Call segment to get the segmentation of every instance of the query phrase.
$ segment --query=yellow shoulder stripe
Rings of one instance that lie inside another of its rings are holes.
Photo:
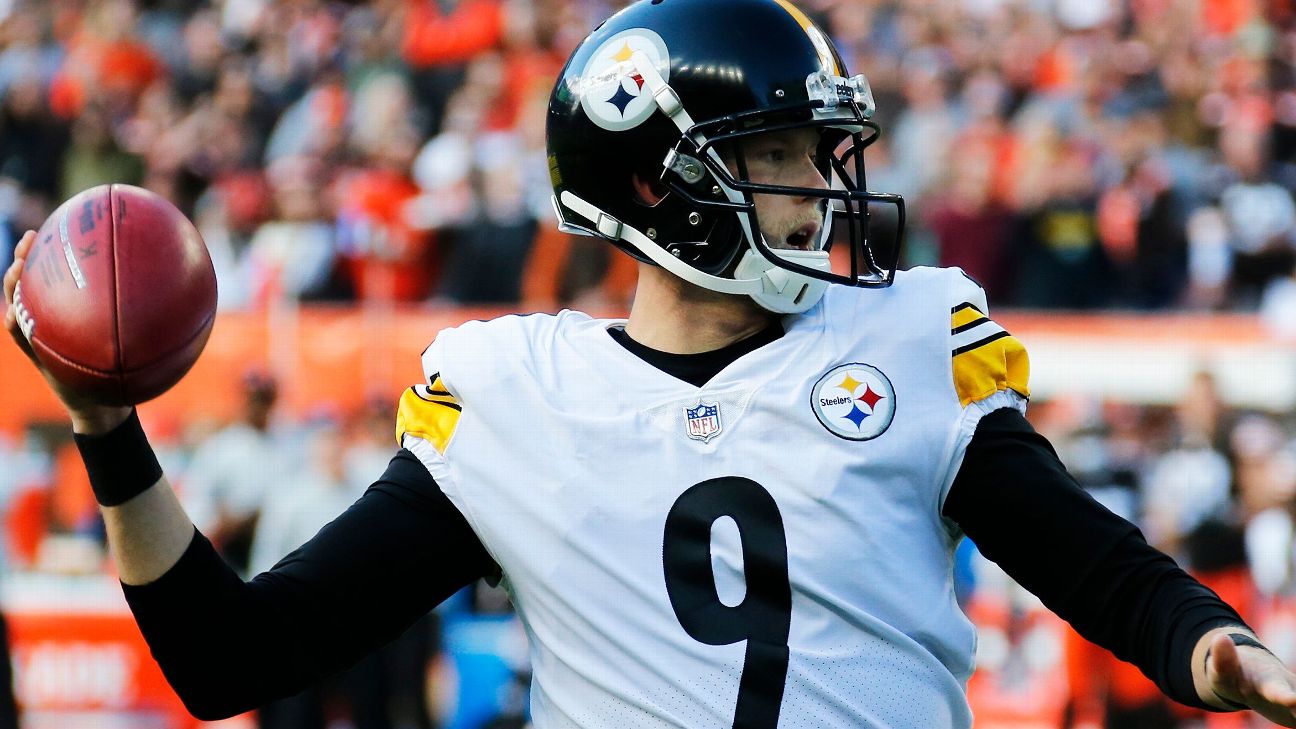
[[[976,304],[965,302],[951,308],[951,329],[954,384],[961,403],[964,407],[1004,390],[1011,389],[1029,398],[1029,360],[1024,346],[1014,337],[992,320]]]
[[[409,388],[402,394],[398,408],[395,434],[398,446],[402,445],[404,435],[409,434],[426,440],[443,454],[455,430],[462,412],[462,407],[455,396],[447,390],[439,377],[435,377],[431,386],[420,385]]]
[[[964,348],[956,349],[953,354],[953,379],[960,402],[965,407],[971,403],[982,400],[998,392],[1010,389],[1025,397],[1029,397],[1029,359],[1025,348],[1016,338],[1004,331],[999,332]]]
[[[955,334],[961,329],[967,328],[967,325],[986,319],[986,315],[982,312],[971,303],[964,303],[952,309],[951,328]]]

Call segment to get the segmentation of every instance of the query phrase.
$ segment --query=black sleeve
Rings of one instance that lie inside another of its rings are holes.
[[[207,540],[198,532],[180,561],[157,581],[141,586],[123,586],[128,602],[152,652],[170,683],[194,716],[206,721],[235,715],[277,698],[297,693],[323,677],[344,669],[372,650],[392,640],[440,602],[475,579],[497,572],[497,568],[467,523],[414,455],[402,449],[391,461],[385,474],[349,509],[270,570],[245,583],[220,558]]]
[[[1206,631],[1222,625],[1246,625],[1236,612],[1215,594],[1179,568],[1171,558],[1149,546],[1136,527],[1103,507],[1081,488],[1067,472],[1049,443],[1016,410],[1002,409],[985,416],[979,424],[944,506],[943,514],[958,524],[985,556],[992,560],[1088,639],[1137,667],[1174,700],[1198,708],[1211,708],[1201,702],[1193,686],[1190,661],[1193,648]]]

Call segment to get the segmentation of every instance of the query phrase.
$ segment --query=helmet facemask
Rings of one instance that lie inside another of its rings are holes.
[[[892,205],[901,231],[904,223],[904,202],[899,196],[866,191],[863,150],[878,137],[878,125],[860,114],[844,119],[841,114],[817,114],[813,101],[802,108],[768,109],[711,121],[692,128],[668,156],[661,180],[670,193],[685,198],[693,207],[737,220],[728,235],[741,237],[741,242],[721,240],[715,235],[704,241],[665,244],[676,257],[695,263],[705,263],[704,251],[738,251],[726,260],[727,269],[707,271],[738,279],[765,278],[763,291],[753,295],[762,306],[780,312],[802,311],[807,298],[817,300],[827,282],[866,287],[890,286],[898,257],[898,246],[890,245],[882,261],[869,236],[870,206]],[[809,128],[820,134],[814,164],[830,188],[791,186],[754,181],[748,171],[747,146],[759,136]],[[807,249],[777,246],[767,239],[756,204],[756,195],[785,196],[820,200],[824,211],[818,232]],[[701,165],[707,173],[703,181],[692,183],[683,175]],[[847,256],[835,256],[837,267],[829,257],[834,245],[846,247]],[[698,188],[708,186],[711,194],[698,194]]]

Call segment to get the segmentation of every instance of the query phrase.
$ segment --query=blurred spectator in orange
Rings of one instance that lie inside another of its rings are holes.
[[[53,107],[60,116],[70,119],[79,115],[88,102],[97,101],[104,104],[114,116],[128,110],[141,93],[154,81],[163,76],[165,70],[161,62],[147,45],[138,40],[134,35],[137,25],[137,9],[133,0],[100,0],[89,4],[74,35],[68,41],[67,54],[62,68],[53,82],[51,96]]]
[[[355,93],[357,101],[349,114],[350,149],[360,157],[358,164],[342,174],[335,184],[333,196],[338,205],[338,243],[345,277],[359,300],[417,302],[430,296],[439,274],[440,258],[435,234],[420,220],[417,211],[419,188],[409,174],[418,150],[419,137],[412,118],[413,99],[403,78],[394,74],[374,74]]]
[[[970,701],[978,726],[987,729],[1041,729],[1060,726],[1064,718],[1067,696],[1067,673],[1062,670],[1065,654],[1063,648],[1065,623],[1046,609],[1033,597],[1014,584],[979,591],[967,609],[968,615],[978,626],[977,671],[970,677],[968,688]]]
[[[474,86],[465,80],[465,68],[473,59],[498,48],[503,39],[506,12],[501,0],[453,0],[449,2],[434,0],[395,0],[387,23],[399,29],[401,59],[414,71],[414,83],[420,106],[427,112],[430,129],[440,128],[446,104],[456,89]]]
[[[607,311],[613,314],[623,314],[628,311],[637,278],[637,264],[631,257],[617,253],[601,240],[563,233],[547,221],[542,220],[526,264],[521,290],[523,308],[535,311],[552,311],[564,306],[593,311]]]
[[[1076,729],[1175,729],[1177,722],[1173,712],[1156,685],[1131,664],[1119,660],[1108,651],[1089,642],[1068,627],[1066,631],[1065,649],[1070,726]]]
[[[527,127],[533,121],[521,117],[535,112],[531,107],[537,96],[542,100],[541,115],[534,120],[540,122],[540,141],[543,146],[543,106],[547,105],[548,95],[557,76],[574,46],[573,39],[564,38],[563,23],[582,28],[581,19],[574,14],[570,0],[509,0],[504,17],[504,30],[501,41],[502,51],[501,83],[498,101],[489,115],[488,125],[494,129]]]
[[[49,516],[47,512],[50,475],[53,468],[50,455],[40,439],[29,429],[21,442],[12,442],[0,435],[0,493],[5,503],[3,526],[4,539],[0,552],[4,556],[3,569],[8,570],[30,568],[35,560],[40,541],[48,529]]]
[[[346,174],[337,182],[339,249],[347,278],[358,299],[378,301],[420,301],[431,293],[438,266],[433,236],[428,232],[418,228],[408,214],[410,202],[418,196],[418,188],[405,171],[414,152],[413,139],[392,139],[385,155],[375,161],[376,166]]]
[[[422,67],[440,64],[464,63],[482,52],[497,46],[502,38],[505,24],[503,4],[497,0],[461,0],[449,4],[431,0],[407,0],[403,22],[405,30],[402,47],[402,55],[412,66]],[[449,5],[450,11],[442,10]]]

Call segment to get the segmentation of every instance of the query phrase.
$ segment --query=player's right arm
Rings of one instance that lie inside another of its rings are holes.
[[[402,449],[391,461],[386,472],[349,509],[269,570],[244,583],[221,559],[208,540],[190,526],[190,542],[177,563],[156,580],[143,585],[123,585],[126,598],[157,662],[192,714],[207,719],[227,717],[295,693],[344,668],[393,639],[447,597],[477,579],[495,573],[495,565],[465,521],[415,456]]]
[[[418,459],[403,449],[392,460],[385,474],[348,510],[269,571],[245,583],[224,562],[188,518],[159,467],[132,408],[105,408],[84,401],[41,370],[47,381],[66,406],[98,500],[101,508],[127,600],[157,662],[190,712],[200,719],[221,719],[298,692],[388,642],[447,596],[497,569],[469,526]],[[5,327],[30,357],[31,352],[17,327],[12,304],[13,290],[34,236],[25,235],[4,278]]]
[[[121,578],[126,584],[142,584],[156,579],[179,560],[190,540],[193,528],[166,480],[158,473],[151,483],[138,485],[142,490],[137,497],[121,505],[104,508],[103,512],[107,530]],[[53,378],[39,362],[19,328],[13,302],[14,292],[27,256],[36,238],[36,231],[28,231],[15,248],[14,259],[3,278],[5,306],[4,326],[20,349],[26,354],[67,409],[76,436],[82,441],[110,433],[128,420],[133,408],[101,406],[88,401]]]

